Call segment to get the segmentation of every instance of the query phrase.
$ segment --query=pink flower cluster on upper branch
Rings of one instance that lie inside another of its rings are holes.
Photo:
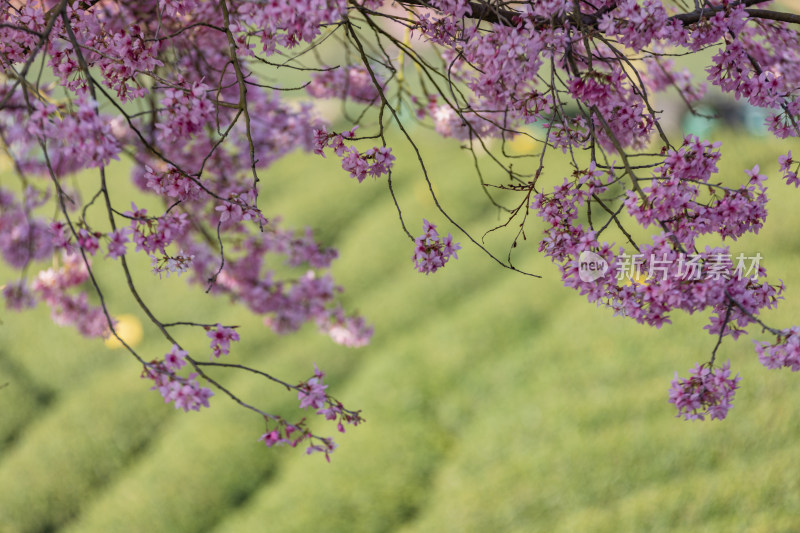
[[[357,179],[360,184],[368,175],[376,178],[391,171],[395,158],[389,147],[374,147],[362,153],[353,146],[345,146],[345,141],[355,138],[355,128],[338,134],[330,132],[323,126],[314,130],[314,152],[324,157],[324,149],[328,147],[332,148],[337,156],[342,157],[342,168],[350,173],[350,177]]]
[[[379,91],[383,90],[383,83],[379,80],[380,87],[376,87],[367,69],[362,66],[350,66],[346,67],[328,70],[313,75],[310,83],[305,89],[310,96],[317,98],[334,98],[347,99],[366,104],[377,104],[380,99]]]

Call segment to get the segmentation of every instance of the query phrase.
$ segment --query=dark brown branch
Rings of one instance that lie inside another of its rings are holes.
[[[472,13],[465,17],[494,24],[512,25],[516,17],[520,16],[522,12],[499,9],[481,2],[470,2]],[[693,24],[718,12],[725,10],[726,6],[716,6],[699,9],[691,12],[674,15],[671,19],[681,21],[684,26]],[[800,24],[800,15],[761,9],[745,9],[750,17]],[[572,13],[568,13],[562,16],[545,19],[537,17],[536,21],[537,25],[548,26],[561,26],[565,20],[574,20],[576,16]],[[587,26],[596,26],[601,15],[609,11],[607,8],[592,14],[580,14],[580,24]],[[400,4],[420,6],[431,9],[436,9],[424,0],[398,0]],[[769,0],[744,0],[731,4],[727,7],[735,7],[739,5],[750,6],[764,3]]]
[[[720,346],[725,335],[725,331],[729,322],[732,309],[734,305],[733,301],[731,298],[728,303],[722,325],[720,329],[719,335],[716,343],[713,349],[711,358],[709,362],[709,366],[713,366],[717,352]]]
[[[703,18],[707,18],[719,11],[723,11],[727,8],[724,6],[716,6],[693,11],[690,13],[676,15],[671,18],[682,22],[684,26],[698,22]],[[733,3],[728,6],[732,8],[740,5],[749,6],[754,5],[768,1],[769,0],[742,0],[741,2]]]
[[[495,7],[486,5],[485,3],[474,2],[470,2],[471,14],[466,17],[495,24],[499,24],[510,25],[515,17],[520,16],[519,12],[515,11],[499,9]],[[436,8],[431,6],[429,2],[422,0],[398,0],[398,3],[402,4],[419,6],[435,10]]]
[[[800,15],[792,13],[780,12],[762,9],[746,9],[746,11],[751,18],[758,18],[790,23],[800,24]]]
[[[42,38],[43,34],[39,32],[30,29],[26,27],[13,24],[5,23],[0,23],[0,28],[5,28],[23,32]]]

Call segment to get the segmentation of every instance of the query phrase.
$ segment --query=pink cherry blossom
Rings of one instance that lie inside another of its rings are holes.
[[[173,344],[171,349],[164,357],[164,366],[169,370],[174,372],[186,365],[185,357],[189,354],[180,348],[177,344]]]
[[[415,269],[422,273],[429,274],[435,272],[446,264],[451,257],[457,259],[457,250],[461,249],[460,244],[452,242],[452,237],[449,233],[445,239],[440,238],[435,226],[423,218],[423,234],[415,240],[415,250],[413,258],[415,263]]]
[[[130,228],[124,227],[123,228],[119,228],[108,234],[109,243],[108,244],[108,252],[107,256],[115,259],[124,256],[126,252],[126,244],[128,244],[127,236],[130,232]]]
[[[212,348],[214,356],[218,357],[223,354],[227,355],[230,351],[230,341],[240,341],[239,334],[232,328],[225,327],[218,323],[216,327],[207,331],[207,336],[212,339],[210,347]]]
[[[712,419],[724,419],[732,405],[733,397],[739,386],[740,376],[730,378],[730,363],[726,362],[722,367],[714,369],[707,365],[699,365],[689,371],[690,377],[686,379],[679,378],[676,372],[670,391],[670,403],[673,403],[678,410],[678,416],[688,420],[698,419],[703,421],[707,415]]]

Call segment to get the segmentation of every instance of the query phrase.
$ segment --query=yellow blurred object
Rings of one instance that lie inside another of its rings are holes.
[[[535,153],[541,144],[531,137],[527,135],[520,134],[515,136],[514,138],[506,142],[506,145],[509,152],[514,155],[530,155]]]
[[[115,328],[117,333],[129,346],[133,347],[139,344],[143,336],[143,328],[138,318],[132,315],[126,315],[115,317],[117,321]],[[123,347],[122,343],[112,335],[105,340],[106,347],[114,349]]]
[[[626,285],[649,285],[649,278],[647,274],[642,272],[637,269],[636,271],[632,272],[630,276],[626,278]]]
[[[0,153],[0,172],[5,172],[5,171],[13,169],[13,161],[6,154]]]

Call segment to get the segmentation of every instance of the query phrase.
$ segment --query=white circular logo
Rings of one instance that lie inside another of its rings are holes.
[[[578,270],[579,278],[585,282],[589,282],[594,281],[605,275],[609,268],[608,264],[602,257],[595,253],[590,251],[582,251],[578,260]]]

